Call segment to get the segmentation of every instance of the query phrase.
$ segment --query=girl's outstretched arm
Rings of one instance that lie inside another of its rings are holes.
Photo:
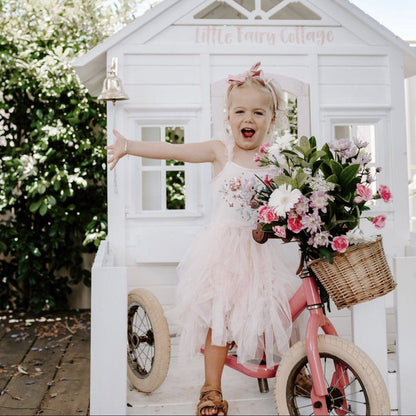
[[[111,170],[115,167],[119,160],[124,156],[128,154],[153,159],[172,159],[184,162],[197,163],[209,162],[214,163],[222,163],[223,155],[225,155],[224,144],[215,140],[198,143],[178,144],[174,144],[166,142],[152,142],[132,141],[127,139],[116,130],[113,131],[116,138],[115,144],[105,146],[110,157],[108,161]]]

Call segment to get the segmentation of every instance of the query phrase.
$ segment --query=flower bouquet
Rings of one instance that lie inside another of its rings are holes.
[[[260,204],[259,215],[259,222],[263,224],[262,230],[286,241],[295,240],[299,245],[304,260],[309,261],[316,259],[325,259],[324,267],[331,267],[335,260],[341,260],[340,253],[347,253],[349,247],[362,243],[378,241],[381,246],[381,239],[366,239],[358,226],[363,212],[369,209],[369,202],[380,199],[388,203],[393,197],[388,187],[384,185],[373,191],[371,185],[375,180],[375,175],[379,169],[372,173],[369,165],[372,156],[365,150],[367,143],[357,139],[340,139],[325,144],[321,149],[317,148],[316,139],[303,137],[298,140],[289,134],[277,138],[275,143],[262,145],[255,159],[260,166],[271,168],[274,172],[261,180],[263,185],[254,197],[256,203]],[[386,218],[383,214],[373,217],[367,216],[366,219],[372,222],[377,230],[384,227]],[[335,274],[339,274],[341,270],[337,269],[332,272],[331,280]],[[360,270],[358,280],[363,277]],[[321,266],[323,260],[317,260]],[[323,285],[321,276],[317,276]],[[387,266],[388,273],[391,279],[391,274]],[[350,269],[345,274],[351,274]],[[360,257],[358,262],[364,261]],[[372,274],[374,270],[367,272]]]

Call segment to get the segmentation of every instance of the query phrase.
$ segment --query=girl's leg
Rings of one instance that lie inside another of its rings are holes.
[[[221,379],[223,370],[229,347],[228,343],[225,347],[220,346],[216,346],[212,345],[211,336],[211,329],[209,329],[207,335],[205,345],[204,355],[205,373],[205,381],[204,386],[213,386],[221,388]]]
[[[211,338],[211,329],[209,329],[207,335],[205,344],[204,355],[205,377],[205,381],[204,386],[212,386],[221,389],[221,379],[223,370],[229,347],[228,343],[225,347],[212,345]],[[209,407],[201,410],[203,415],[222,415],[225,414],[221,411],[218,412],[215,408]],[[218,399],[222,399],[218,393]]]

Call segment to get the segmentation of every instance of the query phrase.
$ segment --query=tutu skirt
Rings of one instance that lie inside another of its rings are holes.
[[[238,345],[238,361],[242,363],[252,360],[261,360],[265,352],[267,367],[273,367],[289,347],[292,325],[289,300],[301,284],[295,273],[299,257],[296,244],[284,244],[279,240],[270,240],[262,245],[255,242],[252,236],[252,227],[232,226],[228,224],[215,224],[206,229],[192,246],[178,268],[179,281],[178,292],[177,315],[181,329],[180,350],[188,356],[194,356],[205,342],[208,329],[212,328],[212,345],[223,346],[233,341]]]

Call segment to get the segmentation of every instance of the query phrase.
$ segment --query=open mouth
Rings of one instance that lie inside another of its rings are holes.
[[[255,130],[253,129],[248,128],[244,128],[241,130],[242,136],[246,138],[250,138],[255,134]]]

